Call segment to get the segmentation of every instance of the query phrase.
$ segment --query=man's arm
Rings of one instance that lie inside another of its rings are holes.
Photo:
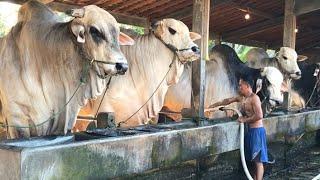
[[[263,114],[261,106],[261,102],[258,96],[256,94],[252,99],[251,104],[253,108],[253,112],[254,111],[252,116],[248,117],[244,117],[238,120],[241,122],[241,121],[243,122],[252,123],[256,121],[261,120],[263,118]]]
[[[224,106],[230,104],[234,102],[239,102],[241,101],[241,97],[239,96],[235,97],[229,98],[223,100],[219,102],[217,102],[209,106],[209,108],[214,108],[220,106]]]

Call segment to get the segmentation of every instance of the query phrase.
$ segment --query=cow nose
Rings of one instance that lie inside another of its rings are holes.
[[[128,65],[124,63],[116,63],[116,65],[115,66],[118,74],[124,74],[127,70],[128,69]]]
[[[191,49],[193,52],[198,53],[200,52],[200,50],[198,46],[195,46],[191,47]]]
[[[301,76],[301,71],[298,71],[294,73],[298,76]]]

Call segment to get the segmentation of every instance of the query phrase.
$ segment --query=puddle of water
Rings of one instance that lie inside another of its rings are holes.
[[[74,136],[49,136],[47,137],[39,137],[27,139],[8,140],[2,141],[0,144],[0,146],[18,147],[23,148],[31,148],[45,146],[60,144],[73,142],[74,140]]]

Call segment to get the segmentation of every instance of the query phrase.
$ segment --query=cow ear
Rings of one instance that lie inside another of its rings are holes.
[[[193,32],[189,32],[189,35],[192,41],[196,41],[195,40],[201,39],[201,35],[197,33]]]
[[[156,22],[156,23],[152,25],[152,30],[154,34],[158,37],[162,37],[164,33],[164,25],[163,21],[160,21]]]
[[[119,39],[120,46],[121,45],[134,45],[134,40],[129,36],[124,33],[120,32]]]
[[[76,37],[77,38],[77,42],[82,43],[86,42],[85,41],[85,34],[84,36],[85,31],[85,27],[81,24],[76,22],[72,22],[71,25],[71,29],[73,33]]]
[[[260,91],[261,91],[263,83],[262,85],[263,82],[262,79],[258,78],[260,79],[257,79],[256,84],[256,89],[255,94],[256,94]]]
[[[308,59],[308,57],[303,55],[298,55],[297,61],[302,62],[300,61],[304,61]]]

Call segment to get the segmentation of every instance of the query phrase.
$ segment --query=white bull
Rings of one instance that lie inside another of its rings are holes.
[[[246,64],[250,67],[255,68],[262,68],[267,66],[271,66],[279,68],[282,72],[283,74],[288,76],[296,80],[301,78],[302,74],[300,69],[297,63],[305,60],[309,58],[308,57],[301,55],[297,55],[296,51],[294,49],[287,47],[281,47],[279,51],[280,52],[277,52],[275,57],[271,58],[268,55],[264,49],[260,48],[253,48],[248,51],[245,57],[246,61],[247,60]],[[294,109],[298,109],[305,108],[305,100],[295,91],[291,89],[290,90],[290,106]],[[287,85],[286,81],[285,83],[284,81],[282,90],[284,91],[288,91]]]
[[[269,67],[263,68],[263,70],[248,68],[245,64],[241,62],[236,53],[233,49],[226,45],[216,45],[210,52],[210,61],[206,62],[206,72],[204,107],[207,108],[212,104],[213,104],[224,99],[237,96],[238,82],[241,75],[246,74],[256,79],[260,76],[265,77],[269,84],[264,84],[263,91],[269,94],[268,98],[277,101],[281,102],[283,98],[280,91],[281,84],[283,77],[280,71],[273,67]],[[178,83],[170,87],[166,95],[163,110],[171,112],[168,116],[178,122],[182,117],[179,113],[185,108],[191,108],[191,67],[185,69]],[[209,118],[213,118],[224,117],[225,115],[218,111],[205,114]],[[238,105],[232,104],[236,107]]]
[[[64,134],[71,129],[75,122],[76,116],[81,107],[91,98],[95,98],[103,92],[107,81],[103,79],[106,75],[123,74],[127,69],[127,60],[120,51],[119,40],[124,44],[133,44],[133,40],[123,34],[119,35],[119,28],[115,19],[106,11],[93,5],[69,11],[75,18],[69,22],[65,23],[58,22],[57,17],[50,9],[37,1],[29,1],[20,8],[18,22],[6,37],[0,40],[0,120],[9,131],[8,138],[58,134]]]
[[[294,49],[287,47],[281,47],[279,51],[277,52],[275,57],[271,58],[269,58],[269,57],[265,50],[261,48],[254,48],[248,51],[245,57],[246,63],[249,67],[256,68],[261,68],[269,66],[272,66],[278,68],[285,75],[287,75],[294,79],[299,79],[301,76],[301,71],[298,65],[297,61],[303,61],[307,59],[307,57],[306,56],[298,55]]]
[[[165,95],[169,86],[177,83],[183,70],[184,63],[198,59],[200,54],[199,47],[192,41],[200,38],[200,35],[189,31],[186,25],[179,21],[172,19],[165,19],[156,23],[153,28],[153,32],[148,35],[141,36],[135,39],[135,45],[128,47],[123,47],[122,50],[128,59],[129,69],[127,73],[123,76],[112,78],[111,84],[101,105],[99,112],[114,112],[116,123],[122,126],[133,126],[145,124],[152,118],[156,117],[163,105]],[[85,113],[95,114],[100,101],[99,99],[82,111]]]

